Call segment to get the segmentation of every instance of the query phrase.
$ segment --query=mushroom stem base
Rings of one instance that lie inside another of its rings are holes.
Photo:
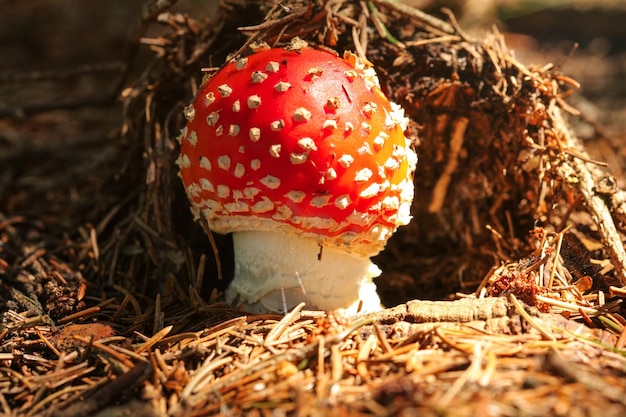
[[[272,312],[284,312],[305,301],[307,309],[340,310],[347,314],[376,311],[382,308],[373,279],[382,271],[367,258],[359,257],[331,248],[323,247],[311,240],[278,232],[256,231],[246,231],[233,233],[235,256],[235,276],[226,293],[227,302],[231,303],[239,297],[239,302],[246,303],[245,310],[253,313]]]

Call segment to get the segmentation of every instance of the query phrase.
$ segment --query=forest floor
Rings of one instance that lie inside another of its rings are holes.
[[[626,287],[592,224],[594,220],[577,212],[582,197],[571,196],[574,241],[560,229],[549,235],[551,251],[563,240],[563,264],[575,278],[568,289],[581,297],[550,300],[551,293],[533,287],[532,298],[522,291],[505,289],[484,299],[476,292],[498,265],[532,263],[557,270],[561,263],[534,259],[519,236],[533,227],[526,217],[514,217],[511,236],[474,249],[443,238],[429,246],[416,241],[423,238],[420,222],[401,231],[376,261],[385,271],[378,284],[388,309],[379,314],[350,319],[297,309],[286,315],[246,316],[220,298],[226,283],[215,278],[216,262],[208,239],[191,220],[173,165],[168,123],[176,124],[158,105],[182,100],[177,90],[156,86],[162,95],[141,101],[147,74],[170,45],[160,43],[178,24],[180,33],[193,33],[194,26],[175,19],[185,12],[199,21],[216,14],[217,2],[180,2],[173,7],[167,29],[155,24],[140,28],[143,0],[113,0],[84,7],[82,3],[30,0],[12,4],[0,16],[0,415],[122,416],[185,415],[349,415],[626,416],[626,323],[623,303]],[[582,112],[580,117],[568,119],[591,160],[606,170],[613,195],[626,188],[626,29],[626,7],[619,1],[557,2],[551,7],[532,9],[534,2],[503,0],[483,2],[480,10],[455,1],[414,0],[407,2],[442,19],[441,4],[453,9],[461,28],[481,39],[495,23],[518,61],[540,69],[550,63],[561,73],[582,86],[567,92],[567,103]],[[228,237],[216,236],[226,276],[232,264]],[[157,139],[133,135],[155,120]],[[528,270],[521,267],[503,274],[509,284]],[[421,157],[430,153],[423,139],[416,150]],[[253,25],[255,16],[242,15],[242,26]],[[475,253],[464,249],[483,250],[485,258],[470,260]],[[483,248],[515,242],[501,251]]]

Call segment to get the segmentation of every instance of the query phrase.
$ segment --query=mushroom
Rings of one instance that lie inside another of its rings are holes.
[[[414,191],[412,178],[417,158],[404,134],[409,122],[400,106],[386,99],[374,70],[352,54],[345,54],[343,58],[296,41],[286,48],[257,48],[257,52],[229,63],[204,81],[194,102],[184,110],[188,122],[180,135],[181,151],[177,163],[195,218],[203,217],[213,232],[234,234],[235,275],[226,292],[227,302],[242,301],[250,312],[281,312],[305,301],[308,308],[342,311],[349,314],[379,310],[382,306],[373,280],[381,271],[368,259],[380,252],[397,227],[410,222],[410,208]]]

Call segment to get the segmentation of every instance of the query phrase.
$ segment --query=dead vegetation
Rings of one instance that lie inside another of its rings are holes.
[[[449,12],[444,20],[388,0],[360,1],[273,2],[229,0],[213,16],[187,16],[171,11],[172,2],[155,2],[145,9],[143,25],[163,25],[163,36],[140,38],[156,54],[151,64],[122,92],[123,118],[120,128],[107,137],[68,146],[63,158],[84,160],[85,164],[69,165],[64,159],[46,158],[46,148],[36,147],[37,153],[10,143],[0,171],[0,309],[0,406],[5,415],[91,415],[108,406],[130,400],[148,407],[126,407],[153,415],[578,415],[624,415],[626,322],[622,302],[626,294],[623,195],[601,161],[591,159],[566,120],[579,114],[565,100],[578,84],[550,64],[532,69],[517,61],[495,29],[482,40],[466,35]],[[285,43],[295,35],[326,49],[357,51],[375,64],[385,91],[406,109],[419,159],[413,224],[400,230],[377,261],[387,273],[378,281],[386,304],[394,307],[377,314],[350,319],[297,309],[284,316],[245,316],[221,301],[221,292],[233,271],[230,241],[222,236],[205,237],[202,228],[192,222],[173,162],[177,154],[175,137],[183,123],[182,107],[192,99],[203,69],[217,67],[236,54],[245,54],[251,42]],[[8,181],[18,177],[23,162],[41,165],[17,187]],[[407,301],[447,298],[455,301]]]

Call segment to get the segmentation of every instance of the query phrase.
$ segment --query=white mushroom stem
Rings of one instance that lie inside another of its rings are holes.
[[[233,233],[235,256],[235,276],[226,293],[226,299],[231,304],[239,295],[239,301],[246,304],[245,310],[251,312],[285,312],[304,300],[307,309],[340,310],[348,314],[381,310],[381,303],[372,279],[381,273],[380,269],[367,258],[359,257],[331,248],[323,247],[320,257],[320,246],[314,241],[278,232],[256,231],[246,231]]]

